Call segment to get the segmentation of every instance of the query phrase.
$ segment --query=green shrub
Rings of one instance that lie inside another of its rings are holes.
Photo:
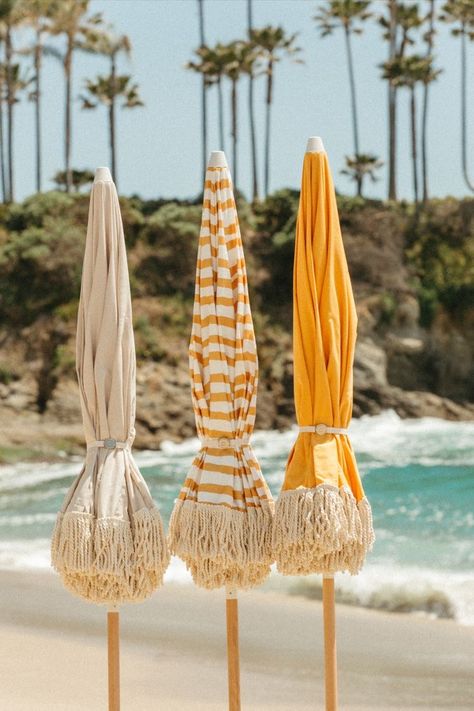
[[[70,224],[65,219],[44,217],[44,228],[30,227],[20,233],[12,232],[8,241],[0,247],[0,318],[7,322],[18,324],[30,323],[41,314],[51,312],[60,305],[66,304],[79,295],[84,241],[84,229]]]

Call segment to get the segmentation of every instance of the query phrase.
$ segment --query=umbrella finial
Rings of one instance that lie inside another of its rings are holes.
[[[107,182],[113,182],[112,176],[110,171],[108,167],[96,167],[94,182],[100,182],[98,181]]]
[[[208,167],[228,167],[226,157],[224,151],[211,151],[208,162]]]
[[[320,136],[311,136],[308,140],[306,150],[307,153],[314,153],[325,152],[324,144]]]

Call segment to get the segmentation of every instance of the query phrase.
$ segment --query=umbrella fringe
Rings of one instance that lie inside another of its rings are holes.
[[[184,561],[196,584],[207,589],[212,589],[228,585],[240,588],[249,588],[260,584],[270,574],[270,566],[273,561],[272,552],[272,535],[273,501],[260,507],[239,511],[220,505],[178,500],[173,511],[169,528],[169,545],[171,553],[177,555]]]
[[[371,509],[369,502],[365,497],[357,502],[351,490],[346,486],[339,488],[332,485],[323,484],[311,489],[301,487],[295,490],[283,491],[276,504],[273,533],[273,549],[279,572],[288,575],[319,573],[332,573],[345,571],[357,575],[363,564],[367,553],[372,547],[375,538],[373,529]]]
[[[162,583],[164,572],[169,562],[169,553],[160,514],[157,509],[142,509],[134,514],[131,522],[112,518],[97,519],[91,514],[68,512],[59,515],[54,530],[51,547],[52,565],[60,575],[66,588],[91,602],[136,602],[145,599]]]

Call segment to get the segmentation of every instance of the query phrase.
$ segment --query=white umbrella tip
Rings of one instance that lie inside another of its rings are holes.
[[[325,152],[324,144],[320,136],[311,136],[308,140],[306,150],[307,153],[316,153]]]
[[[208,167],[228,167],[226,157],[224,151],[211,151],[208,162]]]
[[[98,167],[95,172],[94,182],[100,182],[98,181],[107,182],[113,182],[112,176],[110,171],[108,167]]]

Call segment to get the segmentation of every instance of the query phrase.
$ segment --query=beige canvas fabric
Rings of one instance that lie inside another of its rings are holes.
[[[160,584],[169,559],[161,518],[131,453],[135,432],[135,385],[136,365],[129,280],[125,242],[117,193],[108,170],[98,169],[91,194],[77,327],[76,365],[87,450],[84,466],[68,492],[58,517],[52,541],[52,563],[68,589],[91,601],[114,603],[143,600]]]

